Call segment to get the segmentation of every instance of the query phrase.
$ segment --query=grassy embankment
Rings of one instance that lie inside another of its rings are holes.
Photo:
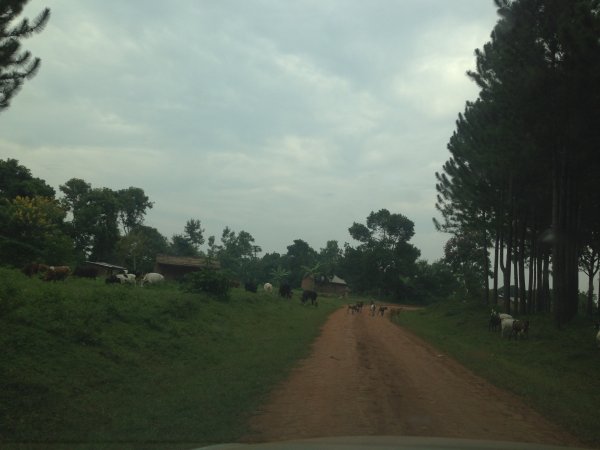
[[[550,315],[535,315],[528,317],[531,322],[529,339],[515,340],[501,339],[499,332],[488,332],[489,308],[453,302],[438,304],[419,311],[402,312],[397,322],[414,332],[494,384],[522,396],[532,406],[545,416],[564,427],[580,438],[585,444],[600,447],[600,417],[598,413],[600,394],[600,351],[597,347],[595,339],[596,332],[590,319],[578,317],[562,330],[556,330]]]
[[[196,294],[183,293],[176,284],[145,288],[105,284],[100,280],[69,279],[63,283],[45,283],[37,279],[28,279],[17,271],[0,269],[0,448],[15,442],[40,443],[39,449],[54,443],[78,443],[77,448],[106,448],[110,443],[141,448],[191,448],[199,444],[236,441],[245,431],[244,422],[274,384],[281,380],[296,360],[306,355],[328,314],[341,304],[335,299],[320,299],[319,308],[301,306],[297,295],[291,302],[263,292],[252,294],[234,288],[228,301],[220,301]]]

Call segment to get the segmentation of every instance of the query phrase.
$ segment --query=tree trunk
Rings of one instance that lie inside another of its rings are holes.
[[[595,250],[592,250],[591,264],[588,268],[588,287],[587,298],[586,311],[587,315],[592,316],[593,312],[593,293],[594,289],[593,282],[596,271],[596,254]]]
[[[542,269],[542,281],[540,293],[541,307],[541,311],[547,312],[551,312],[550,291],[549,283],[550,273],[549,265],[550,255],[545,253],[543,260]]]
[[[520,296],[520,282],[521,284],[519,269],[518,271],[519,251],[518,235],[518,231],[515,227],[514,234],[514,238],[513,240],[514,244],[513,261],[514,283],[514,297],[513,306],[514,312],[519,312]]]
[[[575,193],[575,181],[567,165],[566,154],[564,150],[560,155],[554,155],[553,182],[553,249],[554,315],[556,327],[560,327],[574,317],[577,312],[578,300],[578,279],[577,246],[576,237],[577,233],[578,211]]]
[[[526,314],[527,306],[526,292],[525,273],[525,252],[526,226],[526,222],[524,219],[521,229],[521,237],[519,245],[519,261],[518,259],[519,267],[519,310],[520,314]]]
[[[500,240],[500,231],[498,226],[496,230],[495,247],[494,263],[493,288],[493,302],[495,308],[498,304],[498,270],[499,254],[500,248],[499,250]]]
[[[510,203],[508,218],[508,235],[506,243],[506,260],[501,262],[503,272],[504,292],[504,309],[505,313],[510,314],[511,308],[511,303],[510,301],[511,297],[510,293],[512,257],[513,225],[512,227],[513,215],[512,183],[512,175],[509,180],[508,198]]]
[[[488,245],[487,230],[485,213],[483,213],[483,223],[484,221],[483,230],[483,241],[484,273],[485,299],[485,303],[488,307],[490,302],[489,287],[489,268]]]
[[[536,266],[536,251],[537,251],[535,243],[535,234],[532,230],[530,241],[529,267],[528,278],[527,310],[527,313],[530,314],[534,312],[534,291],[535,275],[534,277]]]
[[[535,312],[543,312],[542,297],[543,275],[543,249],[541,245],[537,245],[537,249],[536,266],[536,278],[535,301]]]

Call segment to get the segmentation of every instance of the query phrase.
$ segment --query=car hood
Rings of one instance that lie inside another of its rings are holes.
[[[546,444],[526,443],[518,442],[478,440],[447,438],[438,438],[403,436],[344,436],[338,437],[317,438],[276,442],[244,444],[236,443],[212,445],[195,450],[268,450],[276,449],[287,450],[356,450],[360,449],[377,450],[389,450],[393,449],[404,450],[469,450],[473,449],[496,450],[570,450],[583,449],[579,447],[554,446]]]

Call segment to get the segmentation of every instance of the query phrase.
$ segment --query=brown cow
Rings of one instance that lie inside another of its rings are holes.
[[[65,280],[70,273],[70,268],[67,266],[49,266],[45,273],[44,281],[58,281]]]
[[[21,269],[22,273],[30,277],[35,274],[46,271],[48,267],[44,264],[34,263],[29,263]]]

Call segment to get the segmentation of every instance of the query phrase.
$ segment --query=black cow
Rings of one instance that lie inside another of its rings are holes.
[[[119,278],[114,274],[112,274],[106,278],[105,281],[106,284],[113,284],[117,283],[120,284],[121,282]]]
[[[247,281],[244,286],[246,291],[253,292],[251,293],[256,293],[257,291],[257,285],[255,282],[251,281]]]
[[[309,290],[303,290],[301,301],[303,305],[304,304],[309,300],[310,300],[312,306],[318,306],[317,301],[317,294],[315,291]]]
[[[292,292],[291,287],[288,283],[284,283],[280,285],[279,290],[279,295],[284,298],[288,298],[288,299],[292,297]]]

